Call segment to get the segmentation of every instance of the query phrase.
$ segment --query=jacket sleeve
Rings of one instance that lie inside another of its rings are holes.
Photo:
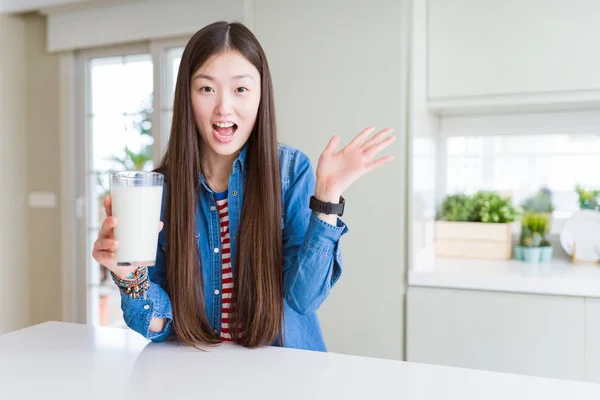
[[[155,266],[149,267],[149,272],[150,286],[146,293],[146,298],[132,298],[121,291],[121,307],[124,319],[128,327],[137,332],[149,340],[158,342],[166,340],[172,332],[172,307],[170,299],[165,290],[166,274],[165,269],[166,265],[166,255],[164,247],[159,239]],[[149,328],[152,317],[166,318],[166,324],[161,332],[150,332]]]
[[[347,227],[338,217],[336,226],[327,223],[318,218],[309,207],[310,198],[314,193],[316,181],[314,173],[307,156],[297,149],[289,159],[289,165],[283,168],[289,168],[289,185],[283,195],[284,220],[283,225],[284,291],[284,297],[290,307],[300,314],[305,315],[316,312],[328,295],[342,273],[342,259],[339,245],[340,237],[349,231]]]

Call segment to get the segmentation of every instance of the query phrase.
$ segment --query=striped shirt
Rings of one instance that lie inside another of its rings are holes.
[[[227,191],[219,193],[214,193],[219,214],[221,243],[222,271],[222,291],[221,333],[219,338],[223,341],[232,341],[229,324],[229,313],[231,305],[231,300],[233,288],[233,279],[231,261],[230,243],[231,241],[229,229],[229,221],[228,208]]]

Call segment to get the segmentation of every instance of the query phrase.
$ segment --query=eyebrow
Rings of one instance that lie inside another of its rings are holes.
[[[209,75],[203,74],[199,74],[195,76],[194,79],[195,80],[199,78],[203,78],[214,82],[215,78]],[[248,74],[243,74],[241,75],[237,75],[232,77],[232,80],[237,80],[245,78],[249,78],[253,80],[255,79],[250,75]]]

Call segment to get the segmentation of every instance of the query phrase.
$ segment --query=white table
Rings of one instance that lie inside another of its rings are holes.
[[[133,331],[55,322],[49,322],[0,336],[0,398],[5,400],[50,398],[71,399],[237,399],[344,399],[465,400],[600,399],[600,385],[585,383],[418,364],[397,361],[269,347],[251,350],[230,343],[202,351],[170,343],[150,343]]]

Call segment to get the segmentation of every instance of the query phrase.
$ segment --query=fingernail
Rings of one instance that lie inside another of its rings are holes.
[[[115,244],[114,245],[116,250],[119,246],[119,242],[117,241],[115,241]]]

